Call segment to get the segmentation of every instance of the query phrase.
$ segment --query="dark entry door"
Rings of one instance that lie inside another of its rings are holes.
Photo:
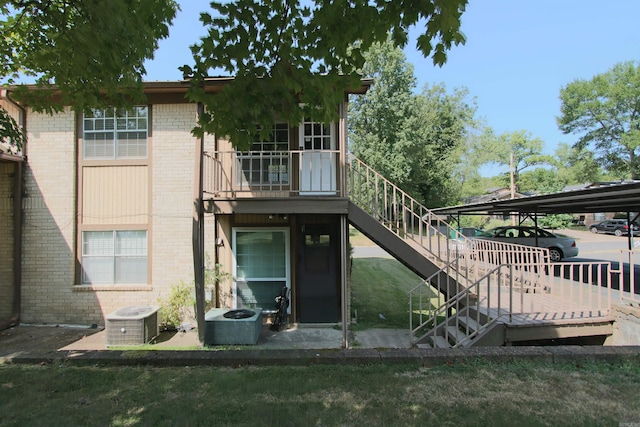
[[[298,247],[300,252],[298,259],[298,315],[300,323],[322,323],[337,322],[339,318],[339,251],[338,233],[335,225],[322,224],[302,225],[302,231],[299,235]]]

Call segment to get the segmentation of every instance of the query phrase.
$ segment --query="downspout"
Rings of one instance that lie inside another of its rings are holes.
[[[217,308],[221,308],[220,301],[220,279],[218,273],[218,266],[221,265],[220,258],[220,241],[221,243],[219,226],[218,217],[214,210],[213,218],[214,236],[214,263],[213,267],[215,272],[215,280],[212,298],[213,307]],[[214,150],[216,157],[218,157],[219,143],[217,135],[214,138]]]
[[[205,306],[204,261],[204,226],[203,185],[203,166],[204,134],[198,140],[195,152],[195,160],[194,175],[196,181],[194,187],[194,205],[192,234],[193,246],[194,275],[196,304],[196,318],[198,330],[198,336],[200,344],[204,346],[205,328]],[[198,118],[204,113],[204,105],[198,102]]]
[[[11,317],[6,321],[0,324],[0,331],[19,324],[21,311],[22,249],[22,227],[23,223],[22,216],[23,166],[23,161],[16,162],[14,171],[13,200],[13,231],[14,235],[13,244],[13,289],[12,312]],[[8,90],[0,90],[0,98],[8,102],[17,108],[20,112],[19,124],[26,130],[26,113],[25,109],[10,98]],[[22,158],[27,159],[26,154],[27,144],[25,139],[22,149]]]
[[[348,251],[348,219],[347,214],[340,214],[340,243],[341,259],[340,266],[341,311],[342,331],[342,348],[349,348],[349,342],[348,338],[350,315],[349,309],[350,305],[348,300],[349,294],[347,279],[347,265],[350,255]],[[347,129],[347,106],[348,96],[345,95],[346,99],[340,106],[339,112],[340,116],[340,125],[339,129],[340,141],[340,183],[343,197],[349,198],[349,194],[347,186],[347,146],[348,142]]]

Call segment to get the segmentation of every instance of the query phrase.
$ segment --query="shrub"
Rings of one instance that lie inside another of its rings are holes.
[[[193,284],[189,284],[181,280],[176,284],[172,285],[169,295],[165,298],[160,300],[163,329],[177,329],[186,320],[193,317],[193,308],[195,303],[194,290]]]
[[[539,219],[538,224],[541,227],[553,229],[565,228],[569,228],[572,224],[573,216],[569,214],[558,214],[554,215],[550,215],[543,217]]]

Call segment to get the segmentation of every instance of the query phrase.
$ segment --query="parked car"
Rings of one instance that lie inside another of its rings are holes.
[[[579,251],[574,239],[572,238],[555,234],[543,229],[529,226],[502,226],[485,231],[475,238],[482,239],[495,240],[500,242],[518,244],[528,246],[547,248],[549,249],[550,259],[553,263],[565,258],[576,257]],[[537,246],[536,243],[536,235],[537,237]]]
[[[602,233],[613,234],[617,236],[620,236],[629,234],[629,228],[628,221],[623,219],[610,219],[612,220],[607,220],[597,223],[592,224],[590,227],[590,231],[593,233]],[[632,234],[636,234],[638,231],[638,225],[632,222]]]

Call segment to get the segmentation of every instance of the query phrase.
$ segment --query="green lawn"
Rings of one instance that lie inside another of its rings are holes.
[[[351,246],[375,246],[375,243],[369,239],[356,229],[353,227],[349,227],[349,242]]]
[[[78,366],[58,362],[39,365],[0,364],[0,426],[276,426],[395,426],[418,425],[456,426],[472,425],[485,426],[529,426],[640,425],[640,360],[635,357],[626,362],[569,364],[514,360],[501,363],[470,359],[427,368],[412,364],[390,364],[365,366],[315,365],[306,367],[290,366],[219,368],[209,366],[183,367],[113,366],[108,365]],[[383,258],[360,258],[353,261],[353,311],[357,313],[357,328],[408,326],[408,290],[421,280],[395,260]]]
[[[39,365],[0,365],[0,426],[307,426],[396,426],[419,425],[452,426],[470,425],[485,426],[532,426],[637,425],[640,421],[640,363],[636,360],[621,364],[587,363],[579,365],[521,361],[498,363],[471,361],[428,368],[412,365],[269,367],[218,368],[212,367],[143,367]]]
[[[420,278],[395,259],[385,258],[353,258],[351,281],[352,291],[352,318],[356,318],[357,322],[353,325],[351,329],[381,328],[409,328],[409,322],[408,311],[409,291],[422,281]]]

